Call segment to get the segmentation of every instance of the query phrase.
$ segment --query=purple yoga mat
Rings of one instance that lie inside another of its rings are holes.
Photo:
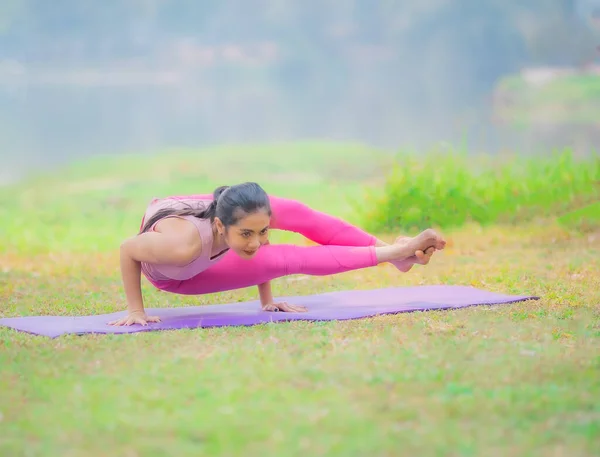
[[[423,286],[330,292],[316,295],[281,297],[277,300],[308,307],[308,312],[298,313],[269,312],[260,310],[259,301],[254,301],[217,305],[165,308],[148,308],[146,313],[160,316],[162,322],[149,324],[145,327],[138,325],[123,327],[108,326],[107,322],[125,315],[125,311],[108,314],[75,317],[63,316],[40,316],[18,317],[0,319],[0,326],[5,326],[21,331],[55,338],[63,334],[112,333],[133,333],[143,331],[150,331],[248,325],[297,320],[325,321],[355,319],[403,312],[454,309],[477,305],[504,304],[539,298],[534,296],[500,294],[465,286],[430,285]]]

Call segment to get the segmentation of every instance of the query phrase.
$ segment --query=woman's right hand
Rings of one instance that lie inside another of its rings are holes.
[[[305,306],[299,305],[293,305],[286,302],[280,302],[276,303],[270,303],[262,304],[260,308],[264,311],[277,312],[306,312],[309,310]]]
[[[139,324],[143,326],[147,326],[148,322],[160,322],[160,318],[157,316],[147,316],[144,310],[138,311],[129,312],[128,315],[120,319],[115,320],[108,323],[109,325],[120,326],[124,325],[129,326],[135,324]]]

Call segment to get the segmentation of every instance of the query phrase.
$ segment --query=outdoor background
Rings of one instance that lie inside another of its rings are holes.
[[[427,147],[441,141],[458,142],[468,138],[470,148],[492,152],[517,148],[520,154],[547,152],[550,148],[567,146],[585,151],[600,143],[600,93],[597,44],[600,31],[600,0],[422,0],[418,1],[326,0],[104,0],[2,0],[0,8],[0,181],[12,181],[23,172],[95,154],[156,151],[167,146],[203,146],[215,144],[320,139],[357,141],[394,151],[404,147]],[[561,83],[549,88],[538,86],[555,77]],[[566,81],[577,77],[581,77],[575,87]],[[521,72],[526,80],[514,82]]]
[[[539,300],[456,310],[404,313],[348,321],[304,322],[143,332],[127,335],[71,334],[52,339],[0,327],[0,456],[54,457],[221,456],[265,457],[376,456],[597,457],[600,444],[600,89],[600,0],[270,0],[0,0],[0,315],[1,316],[82,316],[126,312],[118,246],[138,231],[144,210],[152,197],[210,192],[217,186],[255,180],[269,192],[350,221],[388,243],[433,226],[448,242],[428,263],[401,274],[391,263],[329,276],[290,275],[271,281],[276,302],[329,292],[433,285],[464,286],[505,294],[536,296]],[[257,287],[193,296],[162,293],[142,279],[145,309],[211,305],[258,300]],[[270,241],[312,244],[302,233],[273,230]]]

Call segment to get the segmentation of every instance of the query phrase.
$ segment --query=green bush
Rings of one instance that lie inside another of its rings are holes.
[[[600,200],[594,203],[564,214],[558,218],[558,223],[567,229],[571,229],[583,232],[597,230],[600,225]]]
[[[367,191],[367,203],[358,208],[365,227],[374,232],[421,229],[432,227],[451,229],[470,223],[485,225],[496,223],[514,223],[531,221],[537,218],[555,217],[600,200],[600,161],[598,157],[578,160],[570,150],[563,150],[545,157],[531,157],[471,156],[461,152],[431,153],[424,156],[417,156],[409,154],[399,155],[387,177],[383,188]]]

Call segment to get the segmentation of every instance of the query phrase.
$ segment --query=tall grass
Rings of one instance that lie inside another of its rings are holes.
[[[488,156],[474,157],[459,151],[441,153],[435,152],[420,157],[409,154],[399,154],[382,188],[367,191],[367,205],[356,206],[368,230],[377,232],[401,229],[421,229],[432,226],[449,229],[460,227],[468,223],[487,225],[496,223],[507,224],[532,221],[538,218],[556,217],[594,203],[600,199],[600,158],[577,159],[570,150],[562,150],[544,157],[525,157],[521,156],[501,157]]]

